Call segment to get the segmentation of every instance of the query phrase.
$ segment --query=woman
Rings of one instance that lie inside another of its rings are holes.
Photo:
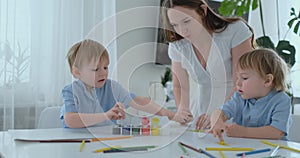
[[[163,3],[162,13],[166,39],[169,43],[169,56],[172,61],[173,82],[174,94],[176,105],[179,111],[181,110],[191,112],[196,120],[196,129],[209,128],[210,124],[207,113],[209,114],[216,109],[216,107],[223,104],[225,100],[229,98],[234,90],[235,71],[236,63],[241,55],[254,49],[252,44],[253,38],[252,29],[240,18],[227,18],[216,14],[207,4],[204,0],[165,0]]]

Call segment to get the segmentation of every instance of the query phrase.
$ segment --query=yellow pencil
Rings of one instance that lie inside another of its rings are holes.
[[[205,132],[205,130],[187,130],[190,132]]]
[[[221,158],[225,158],[225,155],[224,154],[220,149],[219,153],[221,157]]]
[[[101,141],[113,140],[124,139],[132,138],[132,136],[118,136],[120,137],[115,137],[101,138],[92,138],[91,140],[92,142]]]
[[[260,140],[260,142],[265,144],[268,145],[276,147],[279,145],[263,140]]]
[[[225,146],[230,146],[223,141],[225,140],[218,142],[218,144]]]
[[[121,148],[121,146],[111,146],[113,147],[108,147],[99,149],[94,151],[96,153],[102,152],[108,150],[119,148]]]
[[[207,147],[209,148],[205,148],[206,150],[211,151],[251,151],[254,149],[252,148],[219,148],[209,147],[211,148]]]
[[[82,142],[80,146],[80,151],[81,153],[84,148],[85,144],[85,140],[82,140]]]
[[[293,148],[283,145],[281,145],[269,142],[264,140],[261,140],[259,141],[267,145],[269,145],[275,147],[279,146],[280,148],[285,149],[296,152],[300,153],[300,150]]]

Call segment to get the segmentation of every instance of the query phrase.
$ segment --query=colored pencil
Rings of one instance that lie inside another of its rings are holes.
[[[116,148],[121,148],[121,146],[111,146],[113,147],[108,147],[95,150],[94,153],[97,153],[102,152],[108,150],[110,150]]]
[[[266,148],[266,149],[255,150],[247,152],[241,153],[236,154],[236,156],[248,155],[262,153],[263,152],[267,152],[272,150],[270,148]]]
[[[119,137],[114,137],[100,138],[93,138],[92,137],[91,142],[102,141],[112,140],[127,139],[134,137],[132,136],[117,136]]]
[[[205,154],[206,155],[211,158],[216,158],[216,157],[205,151],[201,149],[197,149],[193,147],[188,145],[181,142],[179,142],[182,146],[186,147],[199,153]]]
[[[221,158],[225,158],[225,155],[224,154],[220,149],[219,153],[221,157]]]
[[[147,148],[135,148],[123,149],[119,148],[121,149],[116,149],[106,150],[102,152],[105,153],[110,153],[123,152],[138,151],[146,151],[149,149]]]
[[[252,148],[235,148],[237,147],[229,148],[221,148],[207,147],[209,148],[205,148],[205,150],[210,151],[251,151],[254,149]]]
[[[74,138],[68,139],[49,139],[45,140],[33,139],[15,139],[15,141],[19,141],[32,142],[49,143],[53,142],[54,143],[76,143],[74,142],[82,143],[83,139],[85,142],[86,143],[90,142],[103,141],[113,140],[126,139],[133,138],[133,136],[118,136],[116,137],[111,137],[95,138],[84,138],[72,139]]]
[[[179,143],[178,144],[178,145],[181,149],[184,155],[188,156],[189,154],[185,148]]]
[[[82,140],[82,142],[80,146],[80,151],[81,153],[84,148],[85,144],[85,140]]]
[[[135,147],[131,147],[115,148],[111,148],[113,149],[103,151],[103,153],[110,153],[119,152],[123,152],[138,151],[146,151],[151,148],[155,148],[157,146],[133,146]]]
[[[188,132],[205,132],[205,130],[188,130]]]
[[[272,152],[270,156],[276,156],[280,148],[279,144]]]
[[[300,150],[298,149],[297,149],[283,145],[281,145],[269,142],[264,140],[260,140],[260,142],[265,144],[268,145],[275,147],[280,146],[280,148],[285,149],[296,152],[300,153]]]

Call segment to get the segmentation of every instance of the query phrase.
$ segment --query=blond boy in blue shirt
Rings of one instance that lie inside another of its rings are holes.
[[[290,125],[290,109],[291,105],[290,98],[285,92],[286,88],[285,75],[286,77],[287,66],[281,57],[275,52],[269,49],[257,49],[241,56],[237,64],[237,72],[236,91],[229,101],[226,102],[220,109],[215,111],[211,117],[212,126],[209,131],[211,133],[215,136],[218,136],[221,141],[223,141],[222,132],[224,131],[227,136],[234,137],[259,138],[264,139],[286,139]],[[225,121],[232,118],[232,124],[226,124]]]
[[[176,113],[163,108],[145,97],[140,97],[130,93],[115,81],[108,79],[108,74],[109,56],[104,46],[95,41],[87,39],[77,43],[73,46],[71,48],[67,56],[71,73],[77,79],[62,89],[62,95],[64,104],[61,111],[61,118],[64,127],[75,128],[112,124],[111,120],[125,119],[125,113],[124,109],[129,106],[130,106],[136,109],[161,116],[166,116],[170,119],[182,123],[188,123],[193,119],[190,113],[184,112]]]

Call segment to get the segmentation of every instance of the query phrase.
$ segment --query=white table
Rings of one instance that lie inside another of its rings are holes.
[[[90,131],[83,129],[44,129],[22,130],[14,130],[6,132],[0,132],[0,150],[2,157],[9,158],[54,158],[68,158],[87,157],[91,158],[95,157],[108,158],[116,157],[129,158],[139,157],[152,158],[160,157],[169,158],[178,158],[183,154],[178,145],[179,141],[190,145],[197,148],[205,149],[205,147],[227,147],[217,144],[218,140],[209,134],[204,137],[200,138],[198,133],[186,131],[188,127],[180,125],[176,123],[171,123],[166,126],[170,131],[170,135],[156,136],[134,136],[133,138],[120,140],[115,140],[100,142],[86,143],[86,144],[82,152],[79,151],[81,143],[45,143],[29,142],[15,141],[14,138],[34,139],[67,138],[79,138],[102,137],[112,137],[117,135],[112,135],[112,127],[106,127],[90,128]],[[93,151],[100,148],[107,147],[107,145],[120,145],[123,147],[129,146],[150,145],[157,145],[159,147],[149,151],[113,153],[93,153]],[[275,149],[273,147],[263,144],[257,139],[253,139],[233,138],[225,137],[225,143],[229,144],[230,147],[250,147],[256,149],[270,148]],[[300,143],[282,141],[280,140],[266,140],[277,144],[286,145],[300,150]],[[300,153],[292,152],[281,148],[277,154],[287,157],[300,157]],[[227,158],[235,157],[241,151],[223,151],[223,152]],[[206,157],[206,156],[188,149],[189,157]],[[254,157],[262,157],[269,156],[271,152],[267,152],[263,153],[246,156],[247,158]],[[218,151],[207,151],[217,157],[221,157]]]

